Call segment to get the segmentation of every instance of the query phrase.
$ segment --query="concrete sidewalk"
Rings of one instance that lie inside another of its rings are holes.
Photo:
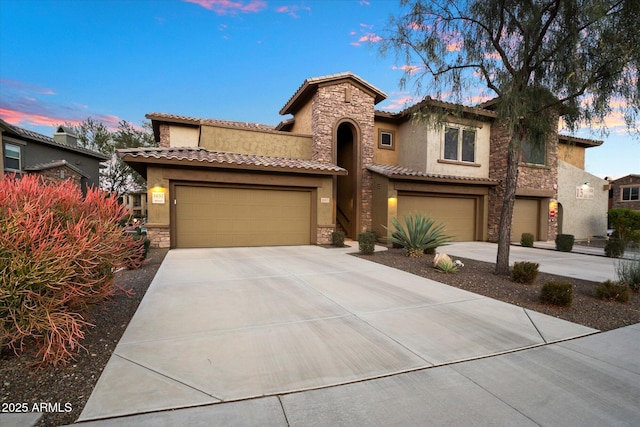
[[[418,424],[430,419],[434,425],[469,423],[483,425],[535,423],[535,413],[545,401],[571,398],[573,407],[589,421],[620,417],[624,420],[640,420],[638,409],[629,403],[640,387],[640,371],[633,355],[637,354],[640,332],[637,328],[626,331],[621,356],[612,355],[615,363],[572,349],[581,340],[548,346],[547,344],[592,334],[595,330],[467,292],[345,254],[349,250],[299,247],[176,250],[170,251],[105,369],[78,421],[101,420],[86,425],[199,425],[309,425]],[[588,344],[585,353],[611,349],[606,337]],[[602,392],[617,402],[613,407],[600,404],[595,395]],[[568,380],[583,392],[559,393]],[[539,416],[560,416],[559,408]],[[587,385],[595,386],[597,393],[590,395]],[[524,399],[524,392],[532,394],[533,400]]]
[[[523,247],[518,245],[510,245],[510,264],[519,261],[527,261],[539,263],[539,270],[543,272],[597,282],[602,282],[606,280],[615,280],[615,267],[618,260],[610,258],[571,252],[561,252],[547,249]],[[497,244],[485,242],[455,242],[450,245],[444,246],[438,249],[455,257],[467,258],[492,263],[496,263]]]

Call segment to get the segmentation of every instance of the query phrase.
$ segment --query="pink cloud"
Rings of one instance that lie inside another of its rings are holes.
[[[367,0],[360,0],[359,4],[365,6],[370,6],[370,2]]]
[[[403,71],[408,74],[411,75],[419,70],[424,68],[424,66],[410,65],[403,65],[401,66],[392,66],[393,71],[394,70],[399,70]]]
[[[309,7],[301,7],[297,5],[292,5],[294,6],[281,6],[276,9],[277,14],[278,13],[285,13],[296,19],[299,18],[298,12],[301,10],[311,13],[311,8]]]
[[[397,93],[395,98],[389,99],[387,104],[382,107],[383,110],[390,111],[398,111],[403,109],[410,105],[412,105],[420,101],[420,98],[413,96],[407,95],[404,93]]]
[[[364,35],[359,38],[358,42],[365,42],[376,43],[382,40],[382,37],[379,36],[374,33],[369,33]]]
[[[215,12],[220,15],[239,12],[248,13],[256,13],[266,8],[267,6],[266,2],[262,0],[238,1],[225,0],[183,0],[184,2],[196,4],[202,7]]]

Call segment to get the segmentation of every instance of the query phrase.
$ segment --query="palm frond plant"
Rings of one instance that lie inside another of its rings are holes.
[[[403,216],[404,226],[395,216],[392,220],[393,230],[390,230],[392,235],[386,239],[390,242],[399,245],[405,248],[407,252],[407,256],[416,258],[421,257],[426,249],[433,249],[447,244],[452,241],[452,236],[445,235],[445,224],[436,224],[434,220],[430,217],[418,213]]]

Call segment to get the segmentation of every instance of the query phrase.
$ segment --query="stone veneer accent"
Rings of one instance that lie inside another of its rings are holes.
[[[332,244],[332,234],[335,230],[335,226],[317,226],[317,244],[321,245]]]
[[[159,131],[160,137],[159,146],[165,148],[169,148],[170,146],[170,128],[168,124],[160,124],[159,127]]]
[[[169,225],[160,225],[146,224],[147,232],[147,237],[151,242],[149,247],[156,248],[170,248],[170,232]]]
[[[320,162],[335,163],[336,159],[334,150],[337,128],[340,122],[346,119],[355,123],[359,137],[358,145],[360,150],[360,206],[359,231],[370,230],[372,226],[371,206],[372,202],[372,177],[371,172],[367,170],[367,166],[372,165],[374,157],[374,113],[375,97],[360,87],[345,81],[330,85],[318,87],[312,101],[312,159]]]
[[[490,160],[489,177],[500,180],[499,184],[490,190],[489,195],[488,230],[488,241],[497,243],[501,209],[504,194],[507,165],[507,157],[506,153],[510,140],[505,124],[497,121],[491,126],[490,141]],[[543,204],[551,198],[557,199],[557,189],[552,188],[558,181],[558,133],[555,129],[549,136],[547,143],[547,165],[538,167],[521,164],[518,168],[518,176],[517,195],[528,195],[541,199]],[[554,240],[557,234],[557,219],[547,219],[547,240]],[[542,192],[552,195],[551,197],[535,196]]]

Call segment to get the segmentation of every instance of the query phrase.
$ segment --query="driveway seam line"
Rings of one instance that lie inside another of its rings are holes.
[[[114,353],[114,355],[120,358],[149,371],[168,379],[172,381],[180,384],[188,388],[213,398],[221,402],[225,402],[222,398],[206,392],[205,391],[179,380],[171,377],[163,373],[151,368],[144,365],[120,354]]]
[[[523,307],[522,309],[534,328],[535,328],[538,334],[545,344],[548,344],[548,342],[542,334],[541,332],[529,314],[528,310],[527,309]]]
[[[290,425],[290,423],[288,419],[286,411],[280,395],[278,395],[276,396],[280,405],[285,421],[286,425],[289,427]]]

